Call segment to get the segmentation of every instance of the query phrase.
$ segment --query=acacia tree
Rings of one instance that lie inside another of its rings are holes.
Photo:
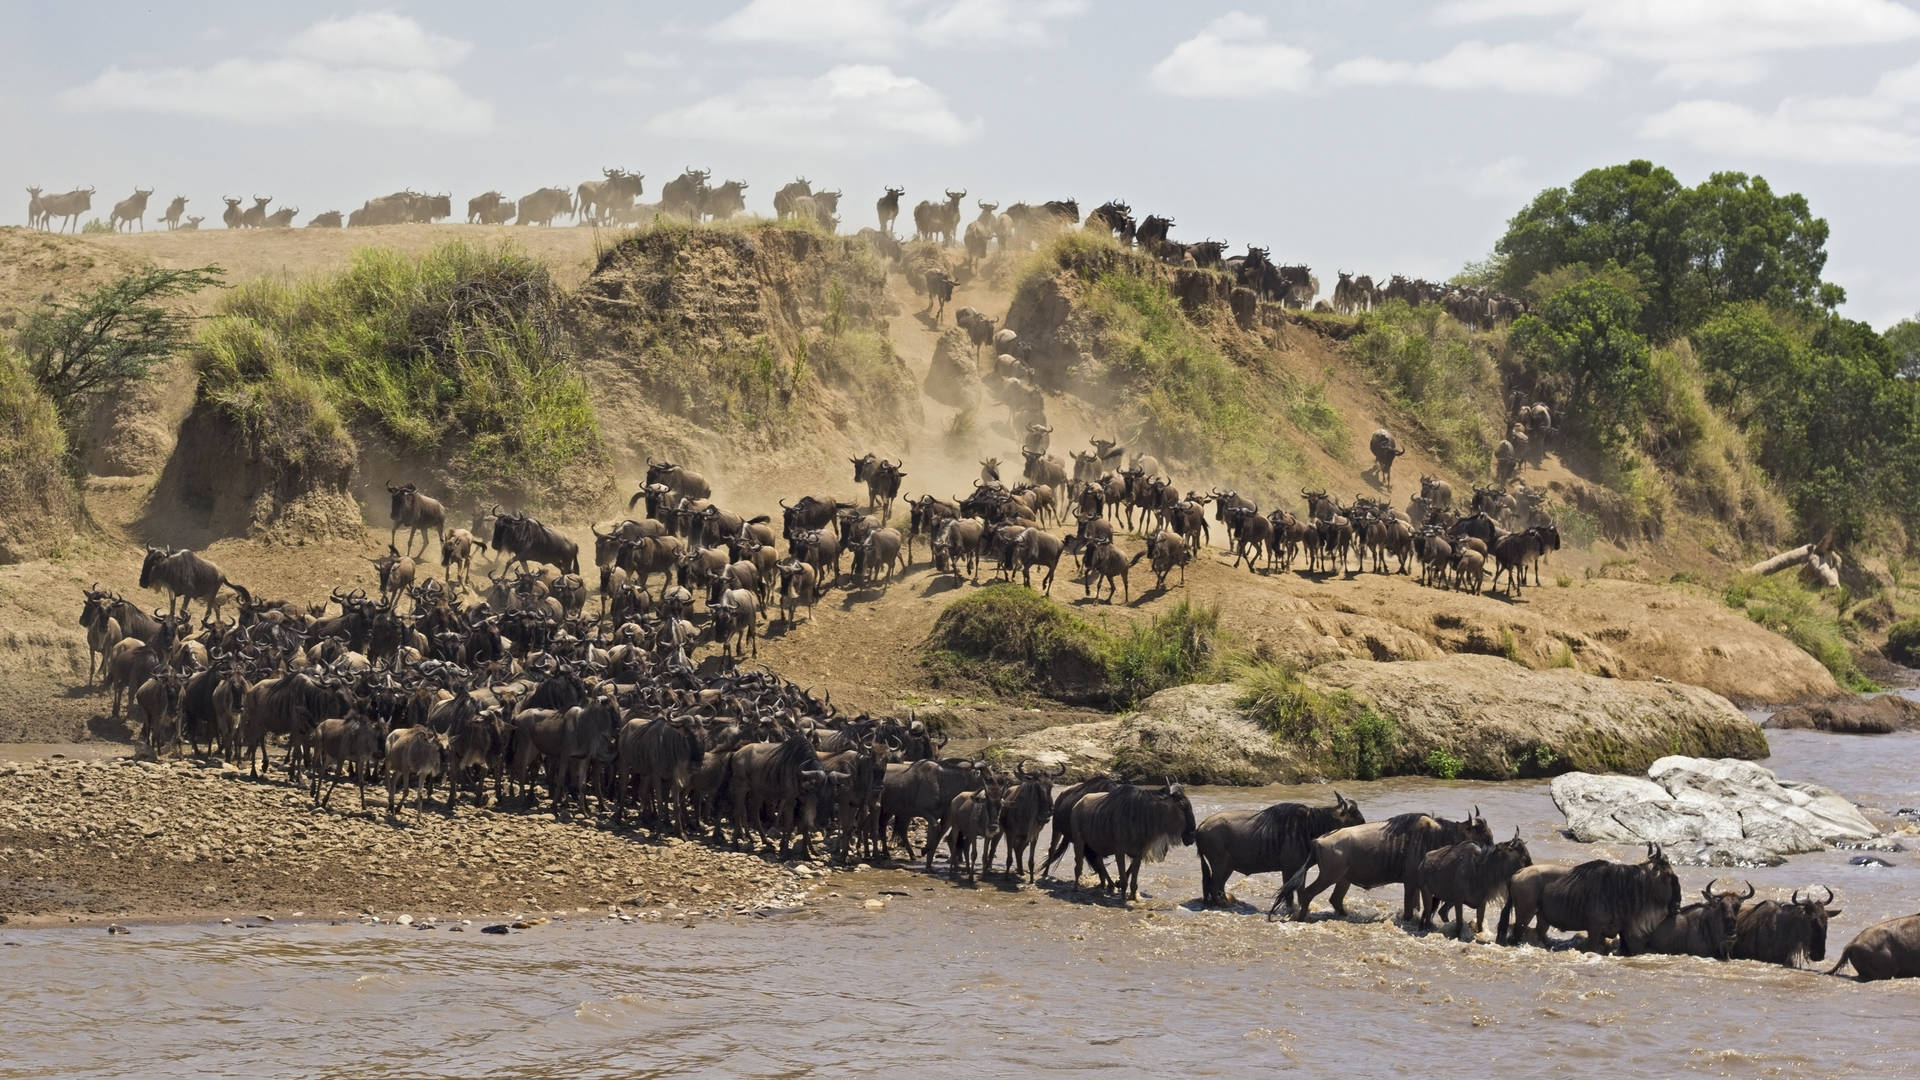
[[[222,283],[223,271],[217,266],[184,269],[145,268],[127,274],[73,300],[51,302],[29,315],[18,332],[18,344],[28,372],[53,402],[63,421],[70,425],[92,395],[147,377],[155,367],[174,355],[189,339],[190,317],[165,303]]]

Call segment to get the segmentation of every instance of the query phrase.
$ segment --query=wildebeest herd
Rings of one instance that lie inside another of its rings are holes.
[[[942,199],[921,201],[912,208],[913,240],[964,245],[969,269],[996,247],[1002,251],[1025,249],[1056,230],[1077,226],[1104,233],[1171,264],[1226,271],[1251,296],[1292,307],[1352,314],[1391,300],[1437,304],[1467,325],[1488,329],[1526,312],[1525,302],[1475,286],[1440,284],[1394,275],[1384,287],[1342,271],[1330,300],[1319,299],[1320,282],[1306,265],[1273,263],[1269,248],[1249,244],[1244,254],[1229,255],[1224,240],[1174,241],[1174,219],[1153,213],[1136,220],[1131,206],[1118,198],[1104,202],[1082,217],[1078,199],[1013,204],[976,200],[977,217],[962,224],[966,190],[944,190]],[[712,170],[689,167],[660,187],[658,202],[644,204],[645,175],[622,167],[603,167],[600,178],[545,186],[516,198],[493,189],[467,199],[467,224],[552,226],[561,217],[580,225],[636,225],[659,216],[694,221],[725,221],[746,213],[746,181],[712,182]],[[353,211],[333,209],[310,216],[306,228],[329,228],[438,223],[453,217],[452,195],[407,189],[367,199]],[[841,190],[817,190],[802,176],[778,188],[771,202],[776,219],[809,221],[830,233],[841,227]],[[29,228],[78,230],[97,189],[90,186],[52,194],[30,186],[26,222]],[[301,213],[297,206],[268,210],[274,196],[253,196],[250,205],[238,197],[224,196],[221,220],[227,229],[287,229]],[[874,205],[876,226],[859,230],[877,249],[898,250],[895,228],[906,189],[889,185]],[[138,188],[110,208],[109,228],[143,229],[153,188]],[[197,230],[205,218],[187,215],[188,197],[176,194],[157,219],[169,230]]]
[[[481,507],[470,528],[449,528],[445,509],[411,485],[387,484],[393,529],[387,555],[371,561],[378,596],[347,582],[312,607],[257,596],[197,553],[148,547],[140,585],[168,593],[169,607],[151,612],[106,589],[87,589],[80,620],[119,710],[122,695],[147,747],[225,756],[257,776],[282,744],[281,771],[325,808],[340,783],[384,786],[389,814],[492,800],[607,825],[706,837],[712,842],[840,861],[920,860],[930,873],[943,846],[952,876],[992,873],[1035,881],[1072,849],[1076,891],[1089,862],[1102,890],[1137,897],[1140,867],[1185,844],[1198,849],[1202,903],[1224,906],[1233,874],[1281,874],[1271,911],[1302,918],[1322,892],[1340,915],[1349,889],[1401,884],[1405,920],[1483,929],[1488,905],[1504,899],[1495,940],[1513,944],[1555,929],[1578,932],[1593,951],[1663,952],[1793,963],[1823,960],[1832,893],[1749,903],[1754,892],[1708,889],[1690,905],[1657,846],[1641,862],[1534,865],[1519,834],[1500,842],[1477,811],[1460,822],[1417,813],[1369,823],[1353,800],[1217,814],[1198,824],[1183,787],[1097,777],[1055,792],[1060,769],[941,756],[945,741],[914,718],[850,715],[809,689],[739,661],[776,600],[789,627],[824,589],[882,585],[921,538],[938,573],[958,574],[997,554],[1003,575],[1044,567],[1043,591],[1069,545],[1082,561],[1086,588],[1147,558],[1163,579],[1208,539],[1204,502],[1214,501],[1237,559],[1248,556],[1248,520],[1265,520],[1331,567],[1339,545],[1301,537],[1346,525],[1364,560],[1386,558],[1365,536],[1403,517],[1342,506],[1265,518],[1231,491],[1175,499],[1151,459],[1065,485],[1060,499],[1030,480],[1011,486],[984,477],[965,498],[907,497],[908,532],[887,525],[906,467],[870,454],[851,461],[868,503],[815,494],[780,502],[780,515],[743,516],[718,507],[706,479],[673,462],[653,462],[629,506],[646,513],[593,531],[597,610],[573,539],[523,512]],[[1866,930],[1840,957],[1866,978],[1920,974],[1920,916]],[[1113,520],[1155,525],[1145,550],[1128,559],[1113,549]],[[1496,534],[1488,548],[1516,590],[1525,559],[1502,544],[1529,532]],[[468,584],[468,564],[481,552],[503,561],[481,589]],[[1045,431],[1031,431],[1024,451],[1030,473],[1048,463]],[[1118,465],[1125,449],[1097,439],[1090,459]],[[1076,510],[1079,529],[1063,539],[1044,529]],[[441,577],[421,573],[434,540],[440,540]],[[1118,481],[1116,499],[1085,499]],[[1419,497],[1440,513],[1430,482]],[[694,662],[703,643],[721,655]]]

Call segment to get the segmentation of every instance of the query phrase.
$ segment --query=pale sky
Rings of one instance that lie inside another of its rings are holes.
[[[872,203],[886,183],[908,187],[907,204],[951,186],[1000,203],[1077,196],[1085,210],[1113,196],[1176,219],[1175,237],[1270,245],[1277,260],[1309,262],[1329,289],[1336,270],[1445,276],[1486,252],[1527,197],[1593,167],[1645,156],[1694,184],[1716,169],[1763,174],[1777,190],[1802,191],[1833,227],[1827,276],[1849,290],[1847,313],[1882,326],[1920,310],[1920,9],[1896,0],[1476,0],[1153,4],[1064,0],[723,0],[712,4],[423,2],[385,5],[0,3],[0,188],[14,192],[0,223],[23,222],[27,187],[97,186],[100,212],[137,185],[158,187],[155,210],[176,193],[217,224],[221,195],[270,195],[308,215],[409,186],[466,197],[493,186],[516,196],[543,184],[574,184],[614,165],[646,173],[646,200],[687,164],[749,181],[749,208],[768,213],[773,190],[796,174],[845,191],[846,230],[872,223]]]

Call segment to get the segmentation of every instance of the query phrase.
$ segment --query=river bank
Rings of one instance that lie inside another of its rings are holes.
[[[413,1076],[622,1077],[644,1072],[726,1075],[873,1075],[897,1071],[899,1059],[965,1060],[976,1075],[1026,1075],[1067,1061],[1120,1074],[1252,1075],[1281,1061],[1311,1075],[1399,1075],[1431,1070],[1434,1060],[1475,1060],[1502,1077],[1633,1074],[1890,1076],[1920,1067],[1920,1047],[1900,1034],[1920,999],[1915,982],[1860,984],[1762,964],[1677,957],[1593,957],[1572,949],[1465,944],[1397,925],[1398,889],[1352,894],[1350,919],[1269,923],[1260,915],[1275,883],[1237,878],[1232,887],[1247,903],[1219,911],[1196,907],[1198,873],[1189,848],[1143,870],[1141,903],[1125,907],[1074,894],[1067,884],[960,886],[907,869],[835,874],[798,911],[623,923],[593,912],[498,937],[344,920],[132,925],[128,936],[87,929],[0,927],[0,1005],[17,1018],[0,1076],[120,1076],[137,1053],[143,1075],[327,1076],[374,1067],[341,1047],[369,1047]],[[1477,803],[1499,832],[1519,828],[1538,860],[1635,855],[1632,845],[1578,845],[1564,838],[1545,781],[1477,783],[1405,779],[1339,785],[1374,817],[1416,809],[1456,814]],[[1920,801],[1920,733],[1865,739],[1794,730],[1777,734],[1769,768],[1830,784],[1871,807],[1898,808]],[[1902,854],[1880,869],[1850,866],[1845,851],[1795,856],[1787,866],[1730,872],[1680,866],[1683,888],[1693,896],[1717,873],[1750,879],[1764,899],[1816,882],[1832,885],[1846,911],[1829,931],[1829,958],[1860,926],[1913,910],[1920,873]],[[1194,790],[1197,814],[1326,795],[1321,786]]]
[[[383,791],[369,790],[369,810],[361,813],[351,784],[334,792],[331,809],[315,809],[306,792],[275,781],[254,782],[230,767],[98,758],[0,763],[0,920],[32,924],[139,919],[210,919],[256,916],[328,918],[405,913],[446,919],[591,913],[656,917],[745,911],[791,903],[826,873],[804,863],[782,864],[692,841],[662,840],[556,821],[552,814],[476,808],[465,800],[450,818],[437,808],[386,818]]]

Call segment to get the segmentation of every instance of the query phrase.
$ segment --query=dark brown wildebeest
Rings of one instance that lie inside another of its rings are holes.
[[[718,604],[710,604],[708,609],[712,620],[710,628],[715,641],[721,645],[724,660],[734,664],[751,650],[751,655],[757,659],[757,624],[759,620],[759,602],[754,591],[743,588],[726,589]]]
[[[413,556],[413,546],[416,535],[421,539],[420,557],[424,557],[428,549],[427,532],[432,531],[442,543],[446,538],[445,509],[441,503],[421,493],[413,482],[398,487],[389,480],[385,486],[390,496],[390,515],[392,526],[390,533],[390,546],[397,546],[397,533],[400,526],[409,528],[409,545],[405,552]]]
[[[688,165],[681,175],[669,181],[661,188],[660,212],[697,221],[701,216],[703,202],[712,170],[700,170]]]
[[[136,723],[140,738],[157,758],[168,748],[177,748],[180,734],[180,708],[185,678],[183,674],[165,666],[159,666],[134,690],[129,703],[129,718]]]
[[[1542,932],[1546,926],[1587,934],[1583,949],[1603,954],[1608,951],[1608,939],[1618,937],[1623,956],[1642,953],[1654,929],[1679,909],[1680,887],[1668,860],[1655,844],[1647,844],[1647,858],[1639,863],[1617,863],[1607,860],[1593,860],[1568,869],[1564,874],[1549,878],[1539,890],[1538,929]]]
[[[1140,556],[1130,560],[1109,541],[1090,541],[1085,549],[1082,564],[1086,572],[1083,583],[1086,596],[1092,597],[1096,580],[1103,580],[1108,590],[1105,602],[1111,605],[1115,579],[1120,583],[1124,603],[1130,604],[1129,568]]]
[[[445,737],[425,727],[407,727],[392,730],[386,738],[385,759],[389,817],[397,813],[396,803],[403,806],[407,791],[411,788],[417,791],[416,813],[424,813],[427,797],[434,784],[448,773],[448,751]],[[450,784],[447,794],[447,813],[453,813],[454,794]]]
[[[84,592],[84,601],[79,623],[86,630],[89,653],[89,667],[86,684],[91,688],[97,670],[104,676],[106,661],[114,646],[126,636],[119,621],[111,613],[115,598],[108,592],[99,589],[96,581],[95,587]]]
[[[1507,574],[1509,596],[1518,596],[1520,586],[1524,581],[1529,563],[1536,565],[1542,553],[1559,548],[1559,535],[1556,528],[1550,524],[1530,528],[1498,537],[1491,546],[1490,553],[1497,564],[1488,588],[1496,587],[1502,573]]]
[[[578,546],[574,541],[524,512],[506,513],[496,505],[493,509],[495,517],[490,543],[494,551],[509,556],[502,570],[510,569],[516,562],[529,570],[536,563],[550,563],[564,573],[579,574]]]
[[[1286,880],[1269,910],[1270,919],[1290,896],[1297,897],[1292,918],[1304,922],[1309,916],[1313,896],[1331,887],[1330,903],[1336,915],[1345,917],[1344,895],[1353,885],[1368,890],[1390,884],[1403,885],[1403,920],[1412,922],[1420,908],[1419,870],[1422,858],[1435,849],[1467,841],[1492,844],[1491,831],[1476,809],[1466,821],[1454,821],[1418,813],[1401,814],[1387,820],[1343,828],[1313,840],[1309,860]],[[1305,884],[1307,873],[1317,865],[1321,873],[1310,887]]]
[[[957,880],[963,867],[970,883],[975,880],[978,852],[983,841],[989,854],[1002,833],[1001,814],[1004,807],[1006,791],[1000,783],[990,777],[979,790],[957,793],[950,802],[941,837],[948,849],[949,876]],[[928,867],[931,871],[932,853],[937,844],[929,843]]]
[[[251,778],[257,778],[256,756],[270,764],[266,743],[270,734],[288,737],[287,767],[290,778],[297,779],[305,759],[312,732],[322,721],[345,711],[342,696],[333,686],[304,672],[296,672],[257,682],[246,689],[241,702],[241,740]],[[216,688],[216,709],[219,705],[220,688]]]
[[[1827,974],[1834,975],[1851,963],[1861,982],[1898,978],[1920,978],[1920,915],[1909,915],[1877,923],[1861,931],[1842,951],[1841,957]]]
[[[1737,922],[1743,902],[1754,894],[1753,886],[1748,884],[1746,893],[1727,892],[1715,893],[1711,881],[1702,891],[1703,901],[1682,907],[1653,929],[1648,941],[1647,952],[1674,955],[1688,955],[1726,960],[1731,958],[1737,937]]]
[[[1037,847],[1041,833],[1053,811],[1054,801],[1052,785],[1067,770],[1064,764],[1043,772],[1030,772],[1024,761],[1015,768],[1018,779],[1006,793],[1000,814],[1001,834],[1008,846],[1004,874],[1017,878],[1023,871],[1030,882],[1035,876]],[[997,837],[987,842],[984,864],[990,871],[998,841]]]
[[[1460,937],[1464,934],[1466,908],[1475,910],[1474,934],[1484,930],[1485,908],[1491,900],[1504,896],[1509,881],[1515,872],[1531,864],[1531,856],[1517,829],[1512,839],[1492,845],[1468,841],[1433,850],[1422,858],[1418,878],[1424,901],[1420,922],[1423,929],[1433,929],[1436,912],[1444,906],[1453,908],[1456,917],[1449,936]]]
[[[1369,450],[1375,461],[1374,472],[1388,493],[1392,491],[1392,470],[1395,459],[1405,453],[1404,448],[1400,447],[1393,435],[1382,427],[1371,434],[1369,444]]]
[[[1121,782],[1111,775],[1098,775],[1066,788],[1054,802],[1051,824],[1052,832],[1049,854],[1041,868],[1041,874],[1048,874],[1053,864],[1072,846],[1071,831],[1071,817],[1074,806],[1083,798],[1090,794],[1110,791]]]
[[[745,181],[729,180],[715,186],[709,187],[701,193],[700,212],[704,217],[722,221],[728,220],[745,210],[744,192],[749,186]]]
[[[1787,903],[1772,900],[1762,901],[1741,911],[1736,923],[1733,955],[1735,959],[1755,960],[1797,968],[1802,958],[1815,963],[1824,961],[1828,920],[1842,911],[1826,906],[1833,901],[1833,892],[1823,885],[1824,899],[1816,900],[1809,894],[1804,900],[1797,889]]]
[[[1045,567],[1041,592],[1048,596],[1064,548],[1063,541],[1060,537],[1036,527],[1030,526],[1022,529],[1010,538],[1006,544],[1008,561],[1020,571],[1023,585],[1031,589],[1031,569],[1036,566]]]
[[[382,602],[389,605],[396,603],[399,595],[412,585],[416,571],[415,563],[412,558],[401,554],[398,549],[390,545],[388,555],[370,560],[376,571]]]
[[[914,858],[908,828],[915,819],[927,822],[927,868],[931,869],[938,838],[944,833],[946,817],[954,796],[964,791],[975,791],[986,783],[986,771],[970,762],[950,763],[925,758],[908,764],[888,764],[882,783],[880,811],[873,824],[883,857],[891,857],[891,841],[896,840],[902,845],[908,859]]]
[[[670,817],[676,835],[687,836],[692,778],[702,763],[705,752],[703,732],[695,718],[658,716],[649,720],[629,719],[618,733],[616,749],[614,825],[621,824],[633,783],[639,783],[638,799],[643,820],[649,821],[656,836],[665,831]]]
[[[876,201],[876,210],[880,231],[890,236],[900,211],[900,200],[906,190],[902,188],[889,186],[884,189],[884,194]]]
[[[939,325],[946,305],[952,300],[953,290],[958,282],[942,269],[930,269],[925,272],[924,280],[928,301],[922,313],[933,310],[935,326]]]
[[[797,729],[778,741],[752,743],[737,750],[731,756],[727,782],[734,798],[734,845],[746,846],[748,826],[758,832],[761,845],[769,843],[768,822],[779,835],[779,857],[784,860],[792,855],[794,832],[798,828],[800,857],[807,858],[817,799],[810,796],[827,780],[827,774],[821,769],[811,741]]]
[[[1158,789],[1146,789],[1123,783],[1108,791],[1087,794],[1076,802],[1070,813],[1069,830],[1075,851],[1075,881],[1077,886],[1083,862],[1090,859],[1103,887],[1116,892],[1123,901],[1139,898],[1138,875],[1143,862],[1161,862],[1176,839],[1183,846],[1194,844],[1196,829],[1194,812],[1181,784],[1169,783]],[[1116,872],[1111,878],[1105,870],[1104,857],[1115,858]]]
[[[384,747],[379,725],[357,705],[347,717],[326,719],[316,727],[313,740],[314,766],[310,778],[310,797],[317,807],[328,808],[334,790],[344,771],[350,771],[358,789],[361,809],[366,810],[366,785],[376,760],[381,757]],[[320,791],[323,779],[327,782],[324,794]]]
[[[203,604],[203,614],[217,618],[221,607],[217,595],[223,587],[240,594],[243,603],[250,603],[250,595],[244,588],[229,581],[217,565],[187,549],[177,551],[148,544],[139,579],[139,587],[161,589],[170,594],[169,614],[176,614],[183,620],[187,619],[191,603],[197,601]]]
[[[672,491],[684,497],[694,499],[706,499],[711,497],[711,487],[704,477],[670,461],[655,462],[650,460],[644,482],[645,485],[662,484]],[[635,500],[630,500],[630,510]]]
[[[1233,902],[1226,888],[1235,872],[1244,875],[1275,872],[1290,876],[1309,859],[1311,842],[1332,831],[1366,823],[1357,804],[1334,791],[1335,804],[1328,806],[1312,806],[1284,801],[1256,811],[1224,811],[1210,816],[1197,828],[1195,844],[1202,875],[1202,903],[1223,907]]]

